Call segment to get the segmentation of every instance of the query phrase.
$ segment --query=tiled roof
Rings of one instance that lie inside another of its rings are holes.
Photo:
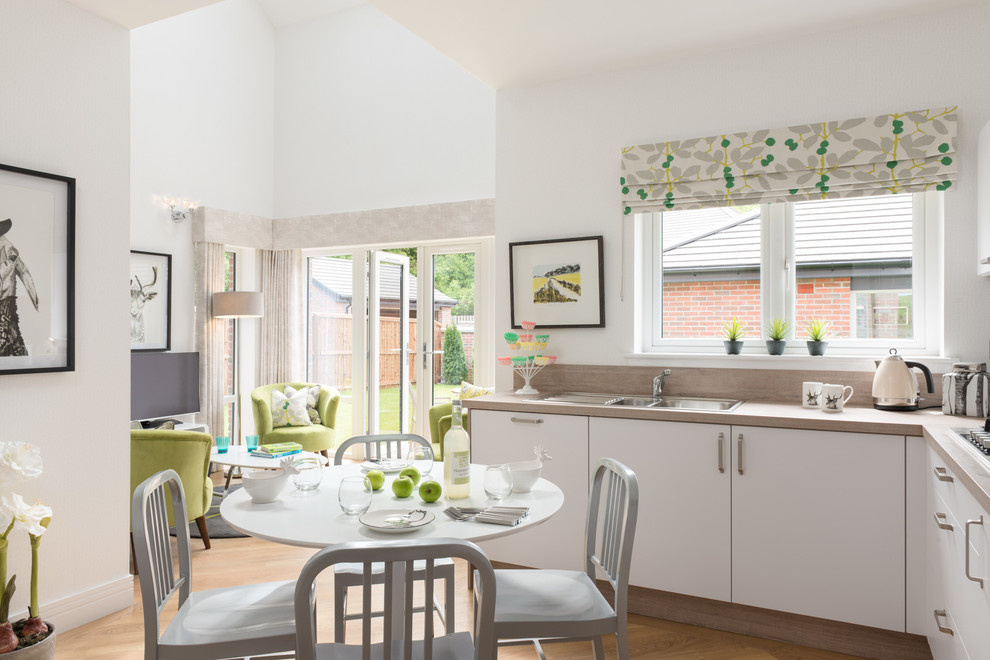
[[[908,195],[885,195],[850,199],[795,203],[795,254],[798,265],[827,265],[886,262],[910,260],[912,255],[912,197]],[[723,270],[759,268],[760,250],[760,208],[744,213],[728,208],[703,211],[676,211],[663,214],[663,260],[665,269],[688,270],[718,269]]]
[[[338,258],[310,258],[311,275],[316,282],[340,298],[350,300],[353,294],[352,279],[352,260]],[[381,299],[386,300],[397,300],[399,296],[399,287],[400,283],[399,272],[397,268],[385,267],[381,279]],[[457,304],[457,300],[434,288],[434,307],[452,307]],[[415,309],[417,286],[417,278],[410,274],[408,286],[408,298],[411,305]]]

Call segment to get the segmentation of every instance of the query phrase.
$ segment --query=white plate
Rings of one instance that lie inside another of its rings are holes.
[[[361,523],[379,532],[396,533],[411,531],[432,523],[436,516],[431,512],[420,509],[385,509],[383,510],[369,511],[359,517]]]
[[[399,472],[406,467],[413,465],[413,462],[397,459],[383,459],[380,461],[365,461],[360,467],[365,470],[371,470],[375,469],[380,470],[386,474]]]

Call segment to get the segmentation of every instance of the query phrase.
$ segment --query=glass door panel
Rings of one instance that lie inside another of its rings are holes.
[[[372,251],[369,288],[369,357],[368,374],[369,392],[368,425],[370,434],[410,432],[410,387],[409,348],[410,342],[409,317],[409,258],[404,256],[385,252]]]

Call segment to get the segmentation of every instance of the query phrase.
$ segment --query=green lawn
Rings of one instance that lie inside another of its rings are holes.
[[[399,432],[399,395],[401,390],[397,387],[380,389],[379,399],[380,403],[379,418],[379,426],[380,432]],[[351,436],[352,409],[352,390],[340,390],[341,401],[338,407],[335,426],[340,432],[337,438],[338,443]],[[451,397],[451,391],[457,386],[445,384],[435,384],[434,389],[434,401],[439,402],[449,401]],[[429,430],[428,419],[420,421],[415,419],[410,422],[410,432],[419,434],[429,439],[430,434]],[[417,387],[413,385],[410,389],[410,399],[408,410],[413,410]]]

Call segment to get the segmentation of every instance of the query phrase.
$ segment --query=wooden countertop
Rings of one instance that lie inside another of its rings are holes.
[[[805,408],[796,403],[772,402],[745,402],[732,412],[719,412],[601,406],[533,400],[534,395],[518,395],[511,393],[498,393],[464,400],[463,405],[470,410],[493,410],[525,413],[570,415],[767,427],[847,432],[876,433],[924,437],[982,506],[990,512],[990,462],[968,443],[949,433],[951,427],[968,428],[982,426],[982,418],[946,416],[937,408],[908,412],[891,412],[862,407],[847,407],[841,413],[827,413],[820,410]]]

